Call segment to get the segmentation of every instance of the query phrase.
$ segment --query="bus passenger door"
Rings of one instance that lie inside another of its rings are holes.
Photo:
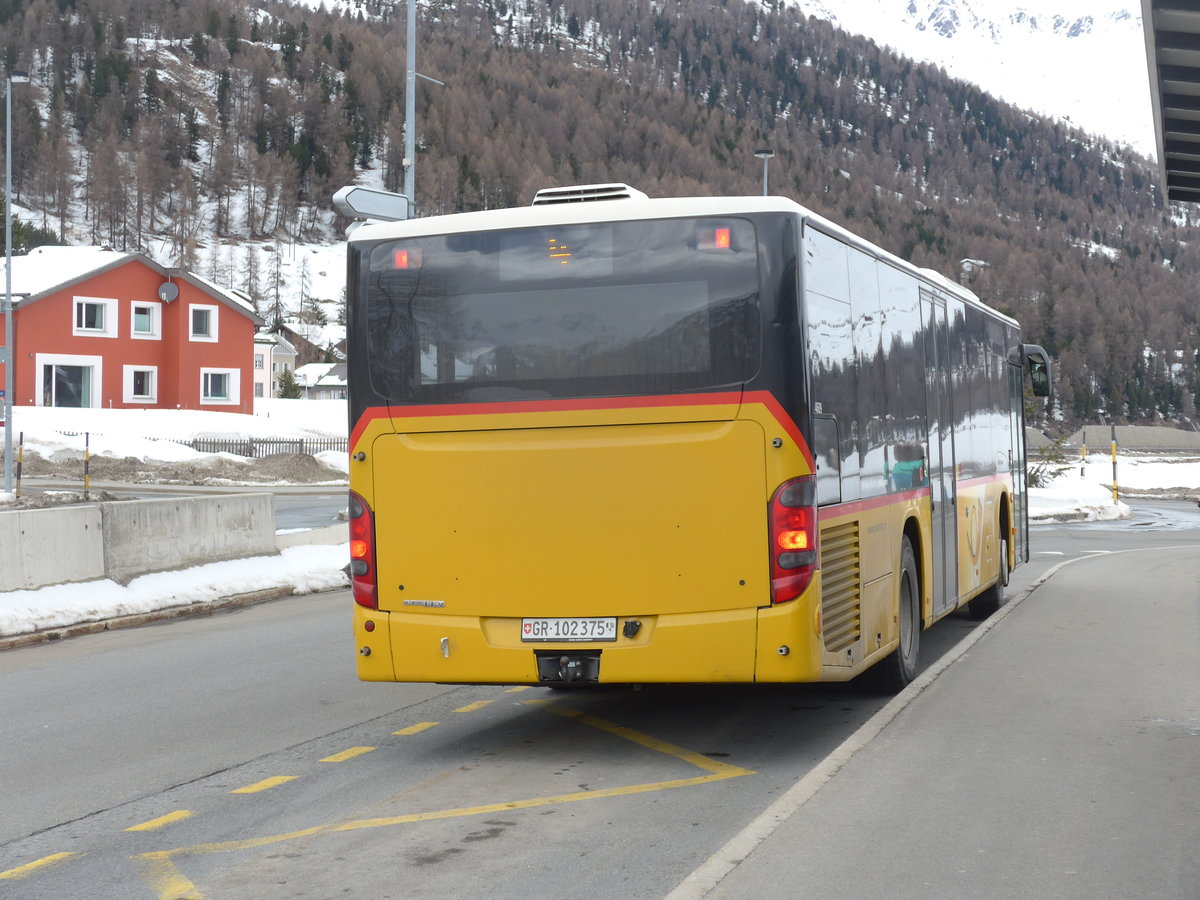
[[[1023,393],[1024,383],[1022,366],[1010,364],[1006,366],[1008,377],[1010,432],[1011,447],[1010,458],[1010,467],[1013,483],[1014,533],[1013,538],[1016,564],[1027,562],[1029,557],[1028,542],[1027,485],[1026,458],[1023,406],[1024,400]]]
[[[956,606],[958,592],[956,514],[956,489],[952,410],[952,381],[950,365],[950,339],[946,299],[922,288],[921,293],[922,316],[925,323],[925,356],[929,462],[928,466],[931,497],[931,529],[933,572],[933,610],[935,617]]]

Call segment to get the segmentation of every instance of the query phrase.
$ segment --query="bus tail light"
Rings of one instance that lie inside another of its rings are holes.
[[[376,573],[375,532],[372,512],[363,499],[353,492],[349,493],[349,505],[350,569],[353,597],[356,603],[366,608],[378,609],[377,577]]]
[[[813,476],[804,476],[786,482],[777,489],[770,503],[771,576],[772,602],[778,604],[795,599],[808,587],[818,566],[818,542],[817,511],[815,503],[815,481]]]

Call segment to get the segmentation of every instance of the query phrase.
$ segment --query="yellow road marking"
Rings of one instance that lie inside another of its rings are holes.
[[[195,886],[179,871],[170,858],[170,854],[165,852],[151,852],[134,857],[134,861],[144,882],[156,895],[159,900],[204,900],[203,896]]]
[[[320,760],[321,762],[334,763],[343,762],[356,757],[373,751],[378,748],[372,747],[361,747],[353,747]]]
[[[23,878],[39,870],[84,855],[79,853],[63,852],[50,855],[15,868],[0,872],[0,880],[15,880]]]
[[[139,832],[155,830],[170,824],[187,819],[193,815],[192,811],[184,810],[179,810],[160,817],[125,829],[126,832]]]
[[[274,776],[244,787],[230,791],[231,794],[251,794],[261,792],[270,789],[297,779],[299,776]]]
[[[598,790],[592,790],[483,805],[327,824],[282,834],[240,840],[210,843],[178,848],[145,857],[203,855],[250,850],[313,836],[422,822],[481,815],[567,803],[641,794],[716,782],[755,773],[751,770],[718,761],[605,720],[576,711],[555,706],[546,701],[530,701],[531,705],[542,705],[556,714],[632,742],[653,751],[668,755],[701,769],[708,774],[684,778]]]
[[[468,713],[476,711],[494,702],[490,700],[482,700],[470,704],[455,710],[456,713]]]
[[[411,735],[419,733],[430,728],[435,727],[441,723],[435,722],[421,722],[395,732],[392,734],[403,736]]]
[[[518,693],[533,689],[528,685],[520,685],[522,686],[517,686],[506,689],[505,693]]]

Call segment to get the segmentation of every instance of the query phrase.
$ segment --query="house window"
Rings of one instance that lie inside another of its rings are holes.
[[[202,368],[201,373],[201,404],[226,404],[231,405],[239,402],[240,371],[236,369],[214,369]]]
[[[127,403],[157,403],[157,367],[149,366],[127,365],[123,367],[123,401]]]
[[[49,354],[37,353],[35,357],[36,386],[38,405],[56,407],[93,408],[101,406],[102,365],[104,357]]]
[[[222,372],[211,372],[203,374],[203,400],[229,400],[229,374]]]
[[[192,304],[189,309],[190,315],[190,340],[195,341],[217,342],[218,338],[218,307],[214,305],[198,305]]]
[[[254,386],[254,396],[257,398],[264,398],[264,385],[260,382],[256,382]]]
[[[260,370],[264,369],[264,354],[255,354],[254,359],[254,367],[256,370]]]
[[[76,297],[74,303],[73,335],[78,336],[117,337],[117,300],[104,298]]]
[[[161,338],[161,329],[160,306],[154,303],[136,302],[132,304],[131,327],[131,335],[132,339],[157,340]]]

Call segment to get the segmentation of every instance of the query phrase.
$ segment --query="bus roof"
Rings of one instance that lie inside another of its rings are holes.
[[[990,307],[972,291],[933,270],[916,266],[785,197],[760,195],[677,198],[648,198],[636,190],[629,198],[535,205],[384,222],[369,221],[349,233],[350,243],[435,235],[454,234],[595,222],[615,222],[641,219],[734,215],[753,213],[790,213],[800,216],[806,223],[842,241],[965,301],[981,307],[1016,326],[1016,321]]]

